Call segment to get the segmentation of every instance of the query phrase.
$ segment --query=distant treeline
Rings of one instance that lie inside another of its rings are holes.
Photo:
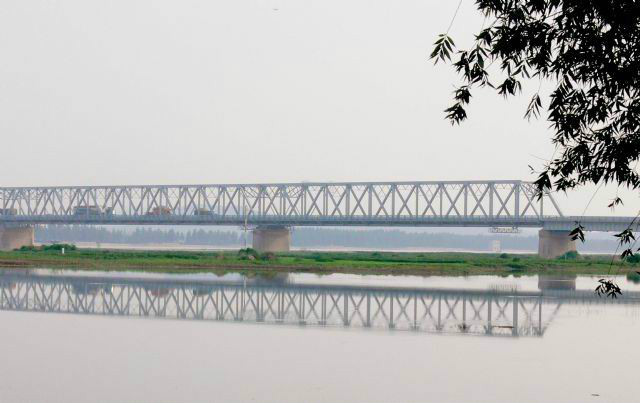
[[[444,233],[420,232],[410,232],[399,230],[390,230],[378,229],[365,231],[321,228],[306,228],[296,228],[292,234],[292,245],[300,247],[324,247],[337,246],[359,248],[397,249],[401,248],[450,249],[481,251],[492,251],[492,242],[499,239],[501,250],[538,251],[538,239],[537,235],[524,236],[520,235],[496,234],[477,235]],[[609,240],[589,240],[587,234],[587,241],[583,244],[578,244],[578,250],[597,252],[615,252],[616,245],[613,237]]]
[[[538,246],[538,236],[520,236],[500,234],[473,235],[444,233],[412,232],[379,229],[363,230],[299,227],[292,231],[292,245],[296,247],[310,248],[317,247],[336,247],[392,249],[411,248],[439,249],[444,248],[480,251],[491,251],[493,240],[499,240],[502,250],[536,251]],[[202,229],[184,230],[149,228],[137,228],[132,231],[128,230],[87,226],[63,226],[52,225],[36,227],[35,238],[37,242],[91,242],[128,244],[173,243],[235,247],[241,247],[244,243],[244,234],[240,231],[208,230]],[[596,252],[614,252],[616,247],[615,239],[609,240],[588,240],[583,244],[578,244],[578,250]],[[247,241],[251,243],[251,236],[249,232]]]
[[[243,234],[233,231],[205,230],[201,229],[185,231],[177,231],[173,229],[136,228],[132,231],[99,227],[83,226],[50,225],[35,228],[35,240],[42,243],[58,241],[71,242],[89,242],[135,244],[162,243],[181,243],[193,245],[211,245],[230,246],[241,245],[243,241]]]

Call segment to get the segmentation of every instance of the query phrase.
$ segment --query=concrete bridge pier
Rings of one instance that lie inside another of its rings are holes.
[[[8,251],[19,248],[23,246],[34,246],[34,228],[31,226],[6,226],[0,225],[0,250],[4,251]]]
[[[285,252],[290,250],[291,237],[289,228],[284,226],[259,226],[252,231],[253,237],[252,247],[259,252]]]
[[[539,231],[539,244],[538,253],[541,258],[550,259],[561,256],[570,251],[576,251],[576,243],[569,237],[570,231],[545,230],[543,229]]]

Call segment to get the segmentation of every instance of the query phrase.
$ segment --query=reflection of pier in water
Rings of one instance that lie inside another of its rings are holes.
[[[599,303],[608,301],[594,298],[593,292],[567,292],[548,290],[540,292],[483,291],[442,289],[419,289],[289,284],[285,279],[260,280],[254,279],[237,282],[144,279],[128,278],[36,275],[6,271],[0,273],[0,310],[129,316],[199,320],[247,322],[332,327],[352,327],[438,333],[453,333],[498,336],[542,336],[563,303]],[[636,302],[638,297],[633,295],[619,302]]]

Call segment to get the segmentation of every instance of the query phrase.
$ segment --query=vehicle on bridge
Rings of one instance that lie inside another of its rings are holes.
[[[163,206],[159,206],[153,208],[146,213],[146,215],[151,216],[161,216],[172,215],[173,213],[171,208],[169,207]]]
[[[74,207],[73,211],[73,215],[78,216],[98,216],[103,215],[103,211],[99,206],[93,205],[79,205]]]
[[[193,215],[198,216],[211,216],[215,215],[214,212],[208,209],[202,208],[196,208],[193,213]]]
[[[192,288],[193,297],[203,297],[211,295],[215,292],[215,288],[213,287],[196,287]]]
[[[13,208],[0,208],[0,215],[13,216],[17,215],[17,209]]]

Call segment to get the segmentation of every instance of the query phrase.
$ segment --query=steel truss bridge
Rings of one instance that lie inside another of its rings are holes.
[[[116,186],[34,187],[0,187],[0,224],[170,224],[213,225],[348,226],[431,226],[538,227],[554,230],[573,229],[578,220],[589,230],[606,231],[624,229],[632,221],[628,217],[565,217],[550,193],[538,199],[534,183],[517,181],[441,181],[435,182],[306,183],[202,185]]]
[[[542,336],[562,305],[568,303],[610,303],[608,299],[597,299],[592,292],[555,293],[480,291],[437,289],[419,289],[310,285],[289,284],[286,280],[230,282],[172,281],[127,278],[16,274],[12,271],[5,271],[0,276],[0,310],[159,318],[212,321],[278,324],[321,327],[343,327],[431,333],[453,333],[490,336]],[[638,295],[625,294],[617,303],[639,303]]]

